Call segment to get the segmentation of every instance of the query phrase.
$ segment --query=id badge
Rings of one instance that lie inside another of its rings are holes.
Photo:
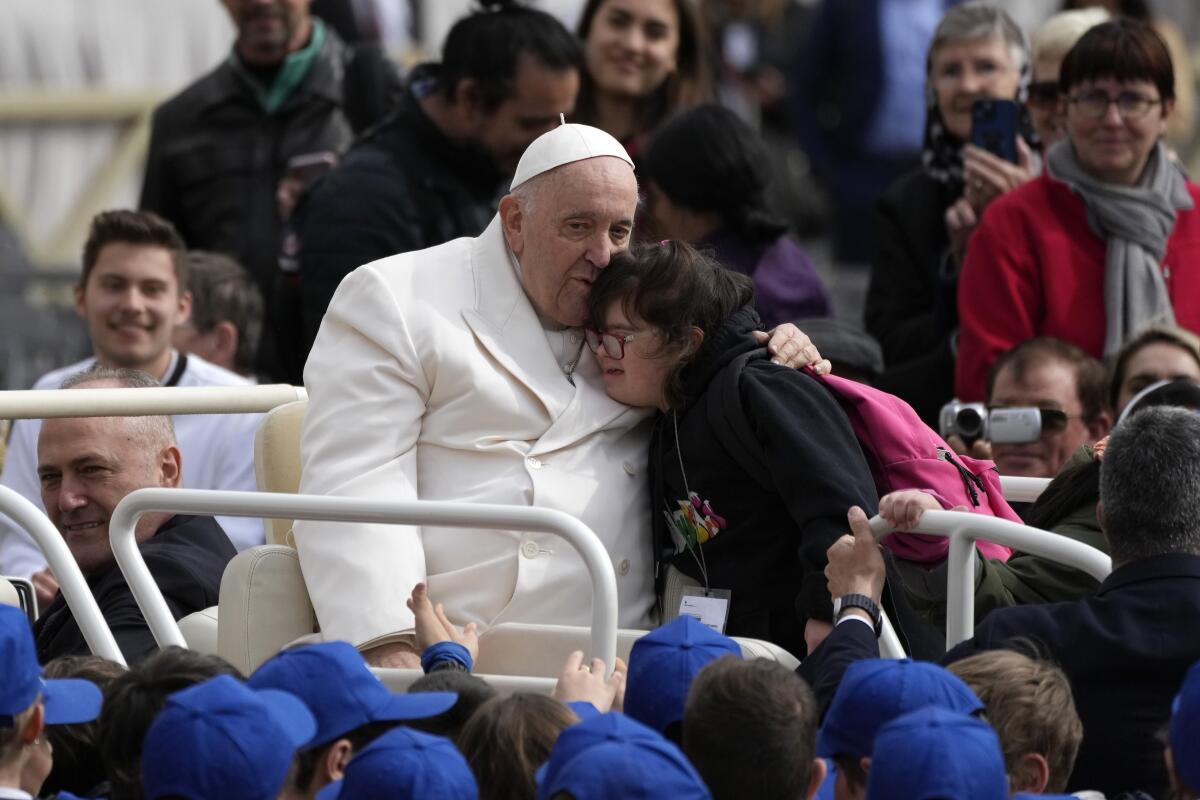
[[[728,616],[731,594],[730,590],[716,589],[706,589],[702,587],[688,587],[683,590],[679,611],[680,616],[687,615],[695,618],[710,629],[723,634]]]

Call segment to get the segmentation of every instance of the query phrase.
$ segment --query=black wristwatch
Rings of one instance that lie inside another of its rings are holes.
[[[881,635],[882,627],[882,613],[879,605],[868,596],[853,593],[834,599],[834,617],[836,623],[847,608],[858,608],[866,612],[873,623],[877,637]]]

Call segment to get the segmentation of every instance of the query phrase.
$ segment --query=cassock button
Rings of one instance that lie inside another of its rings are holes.
[[[628,559],[623,559],[620,563],[618,567],[618,571],[621,576],[627,575],[630,569],[630,563]]]
[[[535,541],[527,540],[521,546],[521,552],[523,556],[529,559],[536,558],[539,552],[539,546]]]
[[[636,471],[634,467],[630,462],[627,461],[623,463],[622,467],[625,473],[630,476],[636,476]]]
[[[526,458],[526,463],[529,468],[535,470],[540,469],[543,463],[536,457],[531,457]]]

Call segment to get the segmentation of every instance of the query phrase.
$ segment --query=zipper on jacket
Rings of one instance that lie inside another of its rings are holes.
[[[980,478],[955,460],[950,452],[942,447],[937,447],[938,458],[947,462],[954,466],[959,473],[974,505],[980,506],[977,487],[979,491],[986,492],[983,482]]]

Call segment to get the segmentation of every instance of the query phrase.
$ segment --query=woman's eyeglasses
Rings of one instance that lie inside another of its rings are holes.
[[[1058,81],[1042,81],[1031,83],[1028,88],[1028,104],[1033,106],[1044,107],[1048,107],[1057,104],[1060,94]]]
[[[1131,120],[1143,117],[1152,107],[1161,103],[1161,99],[1151,98],[1136,92],[1122,92],[1114,98],[1102,90],[1098,89],[1080,93],[1069,100],[1085,118],[1096,120],[1103,118],[1111,105],[1115,104],[1122,119]]]
[[[591,351],[596,354],[602,345],[608,357],[618,360],[624,359],[625,351],[625,344],[644,334],[631,334],[619,335],[590,328],[585,328],[585,339]]]

